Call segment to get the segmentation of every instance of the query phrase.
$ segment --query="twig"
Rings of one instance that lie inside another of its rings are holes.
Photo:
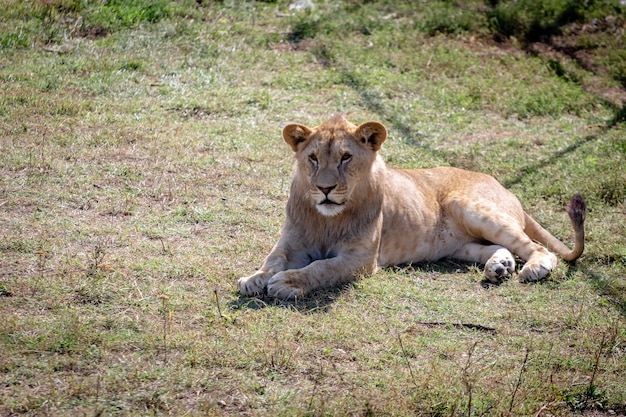
[[[323,367],[321,363],[320,365],[320,370],[318,375],[315,379],[315,384],[312,391],[311,396],[309,400],[308,409],[312,411],[313,409],[313,401],[317,390],[319,385],[320,380],[323,375]]]
[[[548,403],[542,406],[537,412],[534,416],[534,417],[538,417],[546,410],[553,405],[553,402],[548,402]]]
[[[162,250],[164,254],[171,254],[171,252],[166,246],[162,237],[157,238],[160,240],[162,246]]]
[[[418,385],[409,360],[407,352],[404,346],[401,338],[399,333],[397,333],[396,336],[404,358],[407,365],[412,382],[416,389],[416,390],[420,390]],[[389,333],[392,333],[391,330],[387,324],[386,325],[387,329]]]
[[[600,359],[607,345],[607,337],[606,332],[603,332],[599,347],[596,353],[592,375],[589,383],[588,392],[590,392],[593,388],[598,369],[599,369]]]
[[[98,373],[96,381],[96,387],[95,404],[94,417],[97,417],[102,415],[103,414],[103,410],[99,405],[100,397],[99,399],[100,391],[100,385],[101,377],[100,373]]]
[[[469,370],[472,365],[472,358],[478,344],[478,341],[475,341],[469,350],[467,354],[467,361],[465,365],[462,369],[462,383],[464,384],[468,394],[467,407],[467,416],[471,417],[472,413],[473,389],[474,382],[470,374]]]
[[[419,387],[416,382],[416,378],[415,377],[410,363],[408,359],[408,356],[401,339],[400,334],[397,334],[397,338],[405,360],[406,361],[413,384],[418,391]]]
[[[522,383],[522,377],[525,371],[527,363],[528,363],[530,351],[530,348],[528,348],[527,347],[525,356],[519,373],[517,381],[512,394],[510,404],[509,403],[508,415],[510,415],[512,411],[514,404],[515,397],[518,391],[518,390]]]
[[[96,381],[96,393],[95,402],[97,405],[99,400],[100,384],[100,374],[98,373]]]
[[[458,328],[465,328],[483,331],[488,332],[496,333],[497,331],[495,328],[481,325],[480,324],[466,323],[442,322],[419,322],[418,324],[424,325],[429,327],[440,326],[450,326]]]
[[[216,304],[218,312],[220,318],[224,318],[222,314],[219,300],[218,293],[217,289],[214,289],[214,293],[216,301]]]
[[[158,297],[162,300],[163,320],[163,334],[164,356],[164,363],[167,363],[167,334],[168,314],[168,310],[169,310],[170,316],[169,318],[171,319],[171,312],[168,308],[169,295],[163,294]]]

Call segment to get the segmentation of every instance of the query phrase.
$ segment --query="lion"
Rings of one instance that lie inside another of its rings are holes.
[[[575,261],[584,251],[584,223],[587,211],[584,199],[578,193],[573,196],[566,208],[574,230],[574,248],[570,249],[541,226],[524,211],[519,200],[491,176],[451,167],[441,167],[426,169],[394,169],[387,166],[378,152],[387,137],[387,129],[379,122],[369,121],[356,126],[341,115],[336,115],[314,129],[301,124],[290,124],[284,127],[282,135],[295,154],[294,170],[286,211],[286,218],[279,239],[256,273],[238,280],[239,291],[245,295],[267,295],[282,299],[291,299],[305,296],[315,289],[350,282],[360,276],[373,274],[381,268],[451,258],[484,265],[484,274],[487,281],[498,282],[516,271],[515,255],[526,262],[519,272],[520,279],[527,282],[541,280],[557,267],[557,254],[565,261]]]

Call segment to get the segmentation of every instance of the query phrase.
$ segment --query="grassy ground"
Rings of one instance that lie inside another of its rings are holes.
[[[532,25],[511,33],[502,30],[505,16],[533,11],[528,7],[517,11],[505,2],[318,2],[315,11],[290,12],[288,2],[175,2],[50,0],[33,2],[0,0],[0,415],[336,415],[523,416],[626,413],[626,149],[620,48],[624,43],[624,13],[618,6],[578,11],[571,25],[558,32],[544,12],[543,29],[551,38],[537,38]],[[498,286],[485,285],[478,266],[451,261],[389,269],[347,287],[324,291],[294,303],[243,297],[236,292],[236,278],[254,272],[277,238],[287,197],[292,154],[280,137],[280,125],[291,120],[315,126],[339,110],[356,123],[371,119],[385,123],[391,132],[382,154],[391,165],[405,167],[451,165],[490,173],[513,190],[531,214],[564,241],[571,242],[572,234],[563,207],[573,192],[581,191],[589,204],[587,251],[575,265],[561,264],[549,279],[531,286],[511,279]],[[584,59],[559,45],[586,45]],[[593,31],[584,23],[606,22]]]

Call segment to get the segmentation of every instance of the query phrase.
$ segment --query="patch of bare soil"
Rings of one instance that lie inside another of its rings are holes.
[[[626,79],[617,79],[622,83],[621,87],[602,82],[600,78],[615,78],[615,61],[620,58],[607,59],[609,54],[626,47],[626,18],[613,16],[607,16],[602,19],[595,19],[589,23],[573,23],[563,28],[559,34],[544,37],[540,41],[531,43],[527,47],[527,52],[558,62],[565,60],[571,60],[577,63],[581,68],[597,77],[591,77],[582,84],[589,91],[600,96],[618,109],[624,108],[626,104]]]

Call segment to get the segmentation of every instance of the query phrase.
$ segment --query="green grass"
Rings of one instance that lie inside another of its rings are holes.
[[[550,57],[525,53],[524,36],[496,33],[492,13],[535,13],[526,2],[459,2],[318,2],[315,11],[292,13],[285,2],[6,1],[0,4],[0,415],[251,415],[304,416],[347,415],[448,416],[607,415],[626,412],[626,221],[626,137],[623,105],[606,98],[624,93],[614,55],[624,37],[610,28],[569,39],[594,53],[595,72],[566,56]],[[315,126],[339,110],[356,123],[371,119],[385,123],[391,134],[381,153],[390,165],[402,167],[456,166],[492,174],[518,196],[526,209],[559,238],[571,243],[572,231],[563,209],[570,196],[579,190],[588,201],[587,250],[575,265],[561,263],[549,279],[530,286],[511,279],[498,286],[485,286],[478,266],[449,261],[389,269],[345,287],[319,292],[293,303],[239,296],[235,280],[255,271],[278,237],[288,193],[292,154],[280,137],[281,125],[293,121]],[[586,19],[605,18],[607,2],[578,12],[570,26],[554,26],[556,12],[544,13],[543,28],[564,36]],[[624,16],[617,7],[609,12],[623,22]],[[552,2],[556,9],[570,3]]]

